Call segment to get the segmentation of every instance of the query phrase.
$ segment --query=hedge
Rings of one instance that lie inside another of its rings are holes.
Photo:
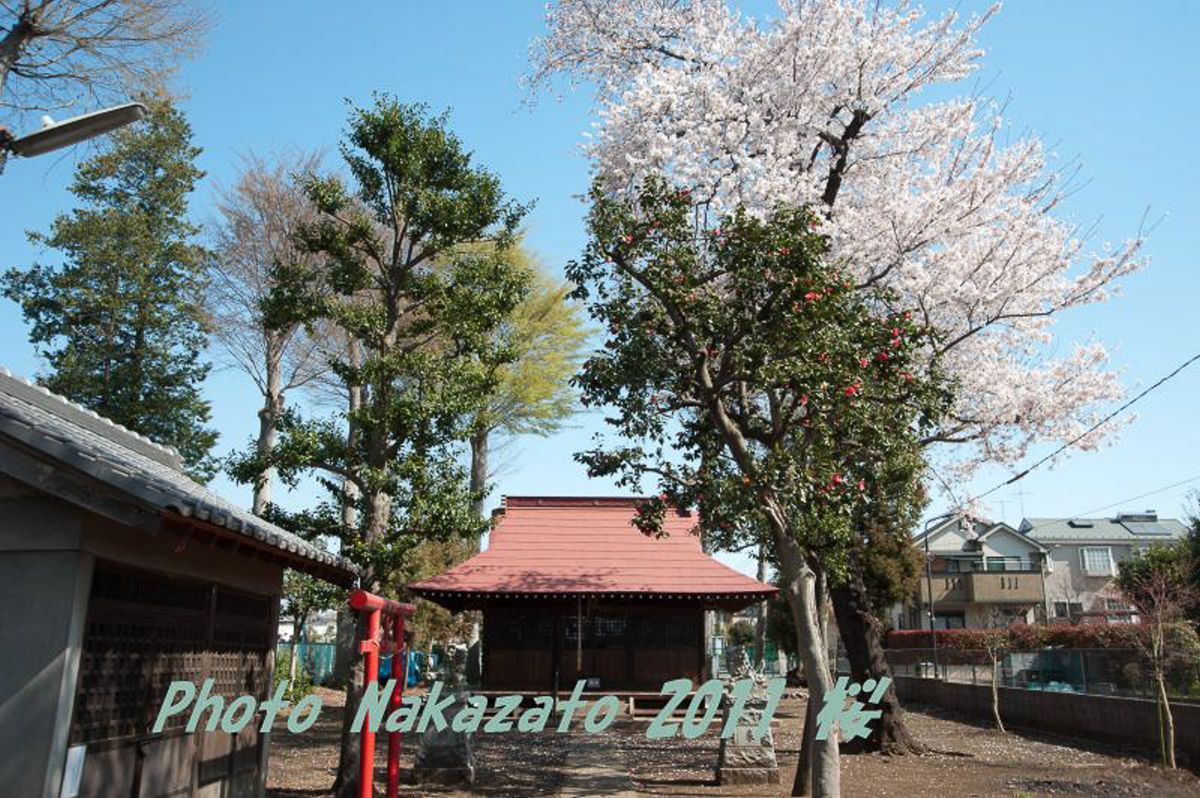
[[[1010,647],[1016,650],[1031,650],[1057,647],[1077,649],[1135,649],[1148,631],[1142,625],[1128,624],[1032,625],[1017,623],[1007,628]],[[952,629],[936,631],[937,647],[951,650],[979,650],[985,648],[984,641],[1000,629]],[[928,630],[900,630],[888,632],[884,646],[891,649],[927,649],[933,647],[933,633]]]

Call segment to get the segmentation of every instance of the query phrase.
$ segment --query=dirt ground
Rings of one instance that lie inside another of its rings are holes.
[[[890,758],[872,754],[842,757],[843,796],[998,796],[1020,798],[1027,796],[1176,797],[1200,795],[1200,778],[1187,771],[1169,772],[1153,766],[1136,754],[1078,740],[1020,731],[1002,735],[981,723],[918,706],[907,715],[915,736],[932,750],[926,755]],[[638,796],[786,796],[797,757],[804,706],[803,699],[785,699],[777,713],[776,750],[785,783],[776,788],[717,786],[713,777],[719,742],[715,731],[695,740],[651,740],[645,737],[645,721],[622,720],[587,742],[610,750],[613,767],[627,770]],[[412,763],[412,746],[406,741],[402,757],[402,794],[458,798],[465,795],[548,796],[557,794],[569,769],[571,745],[578,735],[538,734],[476,734],[477,785],[472,793],[403,785]],[[305,798],[328,795],[336,764],[343,694],[322,689],[324,709],[317,724],[304,734],[292,735],[281,729],[272,736],[267,798]]]

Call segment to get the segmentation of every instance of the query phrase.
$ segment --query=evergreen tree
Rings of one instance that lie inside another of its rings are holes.
[[[257,449],[231,461],[234,478],[252,482],[270,466],[286,486],[313,475],[344,504],[326,503],[312,511],[308,529],[325,528],[342,542],[341,554],[360,566],[364,588],[386,592],[394,574],[404,574],[415,548],[428,539],[475,538],[485,525],[474,511],[468,476],[459,459],[470,420],[496,388],[498,368],[515,357],[512,345],[495,334],[527,293],[529,276],[506,257],[526,207],[508,198],[495,175],[476,165],[443,116],[380,94],[370,108],[352,108],[342,151],[353,185],[334,177],[310,176],[305,185],[319,218],[301,227],[298,240],[318,261],[275,264],[273,287],[263,304],[265,322],[274,330],[296,324],[317,326],[346,339],[345,356],[332,355],[328,366],[354,403],[333,417],[311,417],[290,406],[279,417],[279,443],[268,451]],[[361,696],[361,676],[350,676],[335,794],[356,795],[358,746],[349,726]]]
[[[191,128],[183,115],[166,100],[150,100],[144,122],[111,135],[107,148],[79,165],[71,189],[80,206],[55,218],[48,233],[29,232],[31,242],[63,253],[60,265],[36,264],[27,270],[9,269],[0,284],[6,297],[19,303],[30,328],[30,341],[50,366],[39,382],[50,389],[164,445],[175,446],[195,479],[209,479],[215,469],[210,453],[218,434],[207,426],[211,412],[199,389],[210,368],[200,357],[206,345],[206,322],[201,308],[206,285],[207,252],[193,240],[199,229],[187,220],[187,200],[202,172],[194,163],[201,150],[191,144]]]

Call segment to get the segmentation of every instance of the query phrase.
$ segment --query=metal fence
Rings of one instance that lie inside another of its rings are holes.
[[[336,644],[331,642],[326,643],[316,642],[303,642],[298,645],[299,653],[298,666],[303,667],[314,684],[324,685],[332,678]],[[276,657],[290,656],[293,648],[293,642],[278,642],[276,650]]]
[[[1141,652],[1131,649],[1054,649],[1006,652],[999,661],[999,682],[1001,686],[1035,690],[1129,697],[1152,698],[1156,690],[1152,670]],[[892,674],[972,684],[991,684],[992,663],[985,650],[925,649],[888,649],[886,655]],[[1168,659],[1166,674],[1167,690],[1173,697],[1200,701],[1200,663],[1189,656]]]
[[[785,675],[787,671],[796,667],[796,659],[780,652],[775,642],[768,638],[764,645],[763,661],[755,666],[764,674],[770,676],[780,676]],[[715,637],[710,640],[709,660],[713,676],[720,677],[728,674],[728,668],[727,655],[730,648],[722,638]],[[753,646],[747,646],[747,653],[753,656]]]

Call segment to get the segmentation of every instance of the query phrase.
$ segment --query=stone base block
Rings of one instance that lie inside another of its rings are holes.
[[[724,768],[717,773],[717,780],[719,785],[747,785],[780,784],[780,773],[778,768]]]
[[[473,767],[443,768],[426,768],[414,770],[414,781],[418,784],[426,784],[444,786],[474,785],[475,771]]]

